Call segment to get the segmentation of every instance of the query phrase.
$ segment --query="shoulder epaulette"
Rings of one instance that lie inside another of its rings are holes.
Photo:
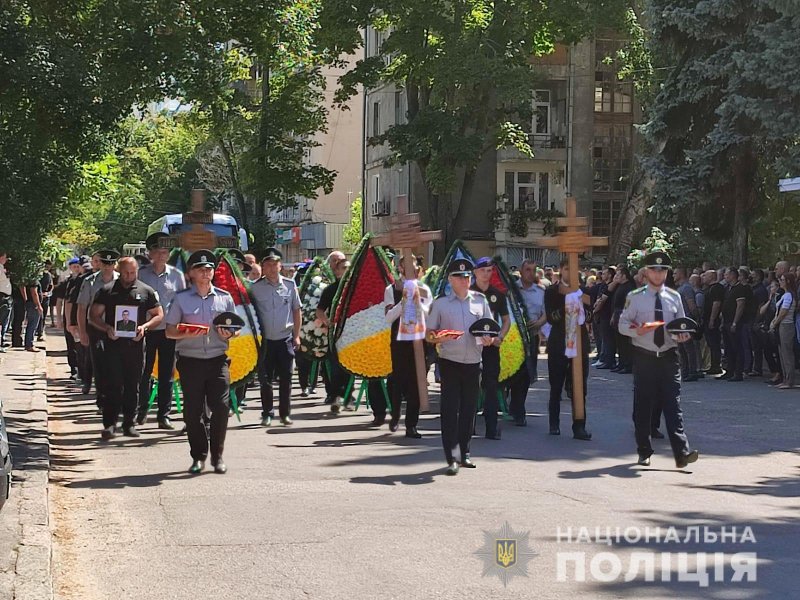
[[[629,293],[630,295],[639,294],[645,292],[647,288],[647,286],[643,286],[634,290]]]

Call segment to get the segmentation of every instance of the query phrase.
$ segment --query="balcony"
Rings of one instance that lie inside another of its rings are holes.
[[[565,135],[555,134],[528,134],[529,142],[533,150],[534,156],[532,159],[523,154],[513,147],[506,147],[498,150],[497,158],[498,162],[514,162],[536,160],[559,161],[566,161],[566,150],[567,140]]]

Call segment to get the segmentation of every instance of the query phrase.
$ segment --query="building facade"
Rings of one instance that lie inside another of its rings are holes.
[[[547,223],[565,209],[565,198],[571,194],[577,198],[579,215],[588,217],[593,235],[610,237],[623,203],[630,192],[630,176],[635,148],[634,121],[639,116],[630,82],[618,81],[614,55],[623,42],[608,36],[570,46],[557,45],[552,54],[532,60],[532,67],[541,77],[531,93],[533,118],[524,124],[535,156],[531,158],[510,147],[488,153],[478,168],[475,188],[470,197],[462,238],[476,255],[499,255],[510,265],[518,265],[527,257],[544,264],[556,263],[560,257],[556,252],[535,247],[535,238],[544,235]],[[390,215],[395,212],[398,197],[408,197],[413,211],[424,213],[424,192],[420,175],[414,165],[390,168],[383,166],[390,149],[385,146],[370,146],[368,140],[405,121],[406,101],[404,91],[391,84],[383,84],[366,92],[364,152],[365,192],[364,217],[366,231],[381,232],[388,230]],[[383,34],[368,29],[366,40],[367,56],[379,53]],[[593,252],[598,260],[606,253],[602,248]]]
[[[336,106],[333,101],[338,78],[354,65],[350,64],[343,68],[326,68],[323,73],[328,87],[324,90],[328,119],[327,130],[316,135],[315,140],[319,145],[310,149],[306,156],[307,163],[321,165],[336,172],[333,190],[328,195],[321,190],[316,198],[297,198],[297,207],[270,212],[270,220],[276,229],[276,244],[287,262],[295,262],[318,255],[324,255],[335,249],[341,249],[343,231],[350,218],[350,206],[361,193],[362,185],[363,115],[364,97],[362,92],[351,98],[344,109]]]

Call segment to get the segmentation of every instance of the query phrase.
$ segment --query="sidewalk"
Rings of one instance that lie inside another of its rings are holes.
[[[12,488],[9,499],[0,514],[0,598],[11,600],[36,600],[52,598],[51,559],[51,538],[48,503],[48,485],[50,454],[47,428],[46,371],[46,352],[31,353],[9,347],[7,352],[0,355],[0,392],[3,402],[3,413],[8,427],[14,467]],[[58,332],[52,331],[51,336],[57,336]]]

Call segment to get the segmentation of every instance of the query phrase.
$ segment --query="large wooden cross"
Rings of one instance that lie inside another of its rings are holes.
[[[386,245],[402,252],[405,277],[409,280],[415,278],[416,268],[412,255],[414,250],[425,243],[442,239],[442,231],[422,231],[420,224],[420,215],[416,213],[409,213],[408,200],[407,196],[397,196],[396,209],[390,220],[390,231],[372,239],[376,245]],[[413,344],[421,411],[429,411],[429,406],[423,340],[414,340]]]
[[[557,249],[561,252],[568,254],[569,266],[569,293],[579,290],[579,262],[578,255],[591,247],[602,247],[608,245],[608,237],[592,237],[588,235],[588,217],[577,217],[577,203],[575,197],[567,197],[566,202],[566,209],[567,217],[556,218],[556,227],[566,229],[554,237],[536,239],[535,243],[540,247]],[[585,421],[585,391],[583,387],[583,361],[582,336],[579,328],[576,338],[576,346],[577,354],[572,363],[573,393],[572,402],[573,420]]]

